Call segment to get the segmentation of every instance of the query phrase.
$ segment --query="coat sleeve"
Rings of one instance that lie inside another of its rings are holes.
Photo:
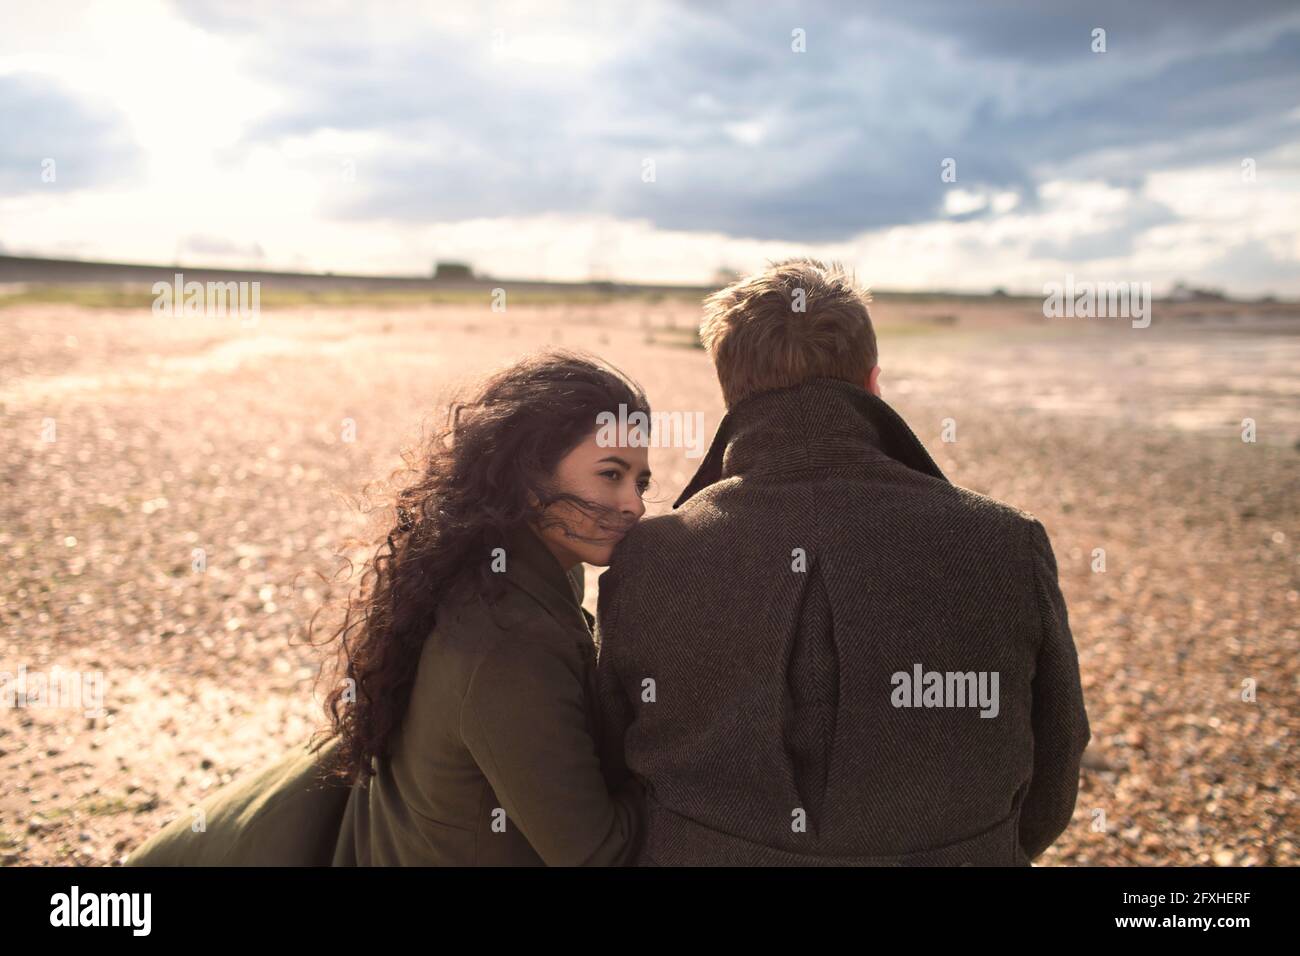
[[[599,579],[597,630],[600,649],[596,673],[596,680],[601,729],[600,752],[603,767],[612,785],[619,784],[632,775],[625,764],[624,737],[635,716],[616,664],[617,653],[620,647],[617,608],[618,579],[613,569],[604,572]]]
[[[547,866],[625,865],[635,856],[644,827],[644,801],[639,785],[633,780],[612,794],[607,787],[587,719],[583,677],[560,648],[541,640],[498,645],[479,663],[470,682],[461,709],[461,736],[504,808],[509,825],[516,825]]]
[[[1022,805],[1019,824],[1019,843],[1030,860],[1041,854],[1069,824],[1076,803],[1081,759],[1091,734],[1082,691],[1076,648],[1070,631],[1067,608],[1059,586],[1057,565],[1045,527],[1036,518],[1030,525],[1035,597],[1041,629],[1032,688],[1033,767],[1030,785]]]

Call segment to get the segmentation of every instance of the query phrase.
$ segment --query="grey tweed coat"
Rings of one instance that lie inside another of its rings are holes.
[[[740,402],[723,420],[703,463],[669,514],[645,520],[622,540],[600,581],[598,686],[606,767],[638,777],[647,790],[647,832],[637,862],[646,865],[1027,865],[1068,826],[1076,800],[1081,756],[1090,737],[1077,660],[1051,545],[1043,525],[1030,514],[948,482],[906,423],[883,400],[847,382],[819,379]]]

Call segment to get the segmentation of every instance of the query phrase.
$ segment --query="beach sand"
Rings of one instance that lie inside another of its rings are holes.
[[[552,344],[594,350],[644,384],[656,410],[704,414],[706,446],[723,412],[708,356],[692,345],[698,305],[637,300],[584,306],[511,307],[506,314],[469,306],[264,309],[252,328],[233,318],[162,318],[143,310],[29,304],[0,310],[0,574],[0,672],[102,674],[103,713],[87,716],[88,705],[0,710],[0,863],[108,865],[223,783],[305,740],[323,719],[313,685],[324,650],[306,643],[305,623],[323,603],[347,593],[338,555],[347,538],[369,527],[350,499],[401,464],[399,450],[440,419],[449,390],[529,349]],[[951,481],[1035,513],[1049,529],[1078,649],[1092,731],[1073,822],[1039,865],[1297,863],[1300,591],[1296,549],[1300,421],[1300,324],[1294,319],[1158,309],[1150,329],[1130,329],[1123,320],[1043,320],[1032,303],[910,301],[875,306],[885,398],[905,417]],[[698,463],[685,448],[652,448],[651,514],[667,509]],[[588,569],[587,605],[594,609],[597,570]],[[1254,420],[1257,441],[1242,442],[1243,419]],[[1092,570],[1097,548],[1105,551],[1105,572]]]

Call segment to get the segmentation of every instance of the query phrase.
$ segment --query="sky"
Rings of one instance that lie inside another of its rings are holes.
[[[478,272],[504,278],[702,283],[794,254],[841,261],[870,288],[1041,293],[1044,283],[1064,280],[1150,282],[1158,295],[1178,280],[1246,296],[1300,294],[1300,2],[1101,0],[1085,3],[908,0],[896,3],[588,2],[374,3],[66,2],[0,0],[0,253],[199,266],[427,275],[436,260],[470,261]]]

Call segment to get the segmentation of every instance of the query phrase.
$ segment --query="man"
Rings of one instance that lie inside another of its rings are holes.
[[[701,329],[728,408],[705,460],[669,514],[644,521],[621,542],[600,581],[598,689],[601,704],[603,758],[615,778],[630,770],[647,787],[648,821],[639,863],[651,865],[1029,865],[1069,824],[1076,800],[1080,759],[1090,736],[1074,647],[1049,536],[1033,515],[949,483],[904,421],[880,397],[876,344],[864,292],[837,266],[799,258],[775,264],[708,297]]]

